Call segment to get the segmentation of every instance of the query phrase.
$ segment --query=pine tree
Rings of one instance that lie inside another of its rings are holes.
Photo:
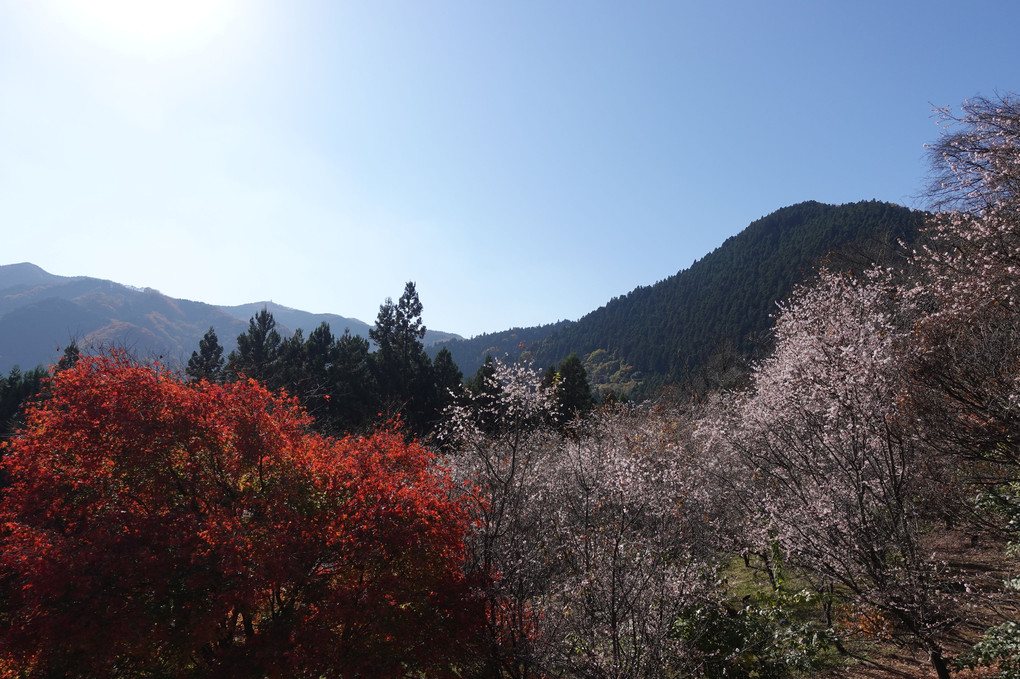
[[[223,347],[219,344],[217,335],[211,326],[199,343],[199,350],[192,353],[185,372],[191,378],[196,381],[204,379],[210,382],[221,382],[224,363],[223,352]]]
[[[75,340],[72,340],[65,349],[55,368],[55,372],[59,372],[73,367],[78,361],[80,357],[80,350]]]
[[[333,361],[327,371],[328,394],[329,398],[328,421],[324,426],[320,420],[320,425],[330,433],[342,433],[360,431],[367,428],[379,412],[379,389],[373,372],[369,341],[346,330],[336,341]]]
[[[255,379],[266,384],[274,383],[282,338],[275,328],[276,324],[274,316],[265,308],[250,319],[248,331],[237,337],[237,349],[230,354],[227,364],[227,372],[230,379],[235,380],[243,376]]]
[[[389,297],[380,308],[375,327],[369,330],[369,336],[377,344],[372,363],[379,386],[383,406],[390,416],[402,415],[413,431],[424,432],[432,416],[431,379],[432,366],[422,342],[426,330],[421,318],[422,307],[413,282],[408,282],[396,306]]]

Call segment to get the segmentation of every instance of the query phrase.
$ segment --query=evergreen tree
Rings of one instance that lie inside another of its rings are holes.
[[[377,350],[384,360],[391,362],[398,368],[402,368],[417,361],[424,352],[422,341],[426,330],[421,318],[423,307],[420,301],[413,282],[408,282],[402,295],[395,306],[389,297],[380,308],[375,327],[369,329],[369,336],[377,345]]]
[[[369,341],[345,329],[343,335],[336,340],[332,363],[327,370],[328,396],[329,403],[327,421],[320,424],[330,433],[342,433],[360,431],[367,428],[379,412],[379,389],[373,373]]]
[[[196,381],[204,379],[210,382],[221,382],[224,363],[223,348],[219,343],[214,328],[210,327],[199,343],[199,350],[192,353],[185,372],[192,379]]]
[[[496,364],[491,354],[487,354],[482,365],[478,369],[475,374],[468,382],[467,386],[472,396],[476,397],[487,392],[490,396],[494,395],[494,377],[496,373]]]
[[[0,376],[0,441],[7,439],[24,424],[24,409],[26,404],[41,397],[47,385],[48,371],[41,366],[24,373],[15,365],[6,377]],[[7,487],[9,478],[5,471],[0,468],[0,489]],[[0,461],[4,455],[4,449],[0,446]]]
[[[274,316],[265,308],[250,319],[248,331],[237,337],[237,349],[228,356],[227,373],[231,380],[238,380],[242,375],[269,384],[274,381],[277,361],[280,351],[281,337],[275,328],[276,324]]]
[[[302,329],[298,328],[291,337],[281,340],[274,368],[266,379],[266,383],[275,388],[283,388],[291,395],[297,397],[306,405],[306,396],[309,390],[309,384],[314,381],[314,377],[310,372],[306,359],[306,344]]]
[[[432,416],[433,407],[431,395],[433,391],[431,378],[432,366],[422,342],[426,330],[421,319],[422,305],[419,299],[413,282],[408,282],[397,304],[389,297],[380,308],[375,327],[369,330],[369,336],[377,344],[372,363],[379,386],[383,406],[389,415],[402,415],[415,433],[424,433]]]
[[[27,372],[21,371],[19,367],[15,365],[6,377],[0,376],[0,437],[5,438],[18,428],[22,422],[21,413],[26,402],[42,392],[46,383],[47,371],[41,366]]]
[[[487,434],[495,434],[499,428],[498,405],[501,400],[503,389],[497,375],[497,363],[491,355],[486,355],[485,361],[478,369],[475,374],[468,382],[467,387],[476,425]]]
[[[434,383],[436,390],[436,398],[435,409],[440,413],[448,406],[457,401],[464,393],[463,374],[454,361],[450,352],[444,346],[437,354],[433,362],[432,371]]]
[[[335,359],[336,339],[332,333],[329,324],[323,321],[317,328],[310,333],[305,344],[305,358],[309,374],[320,377],[325,375]]]
[[[80,357],[80,350],[75,340],[72,340],[65,349],[60,359],[55,367],[55,372],[59,372],[73,367],[78,361]]]
[[[572,353],[560,363],[554,378],[554,397],[556,405],[556,417],[561,424],[588,413],[595,406],[595,400],[588,382],[586,370],[576,353]]]
[[[288,384],[284,387],[301,398],[303,404],[317,421],[322,420],[320,428],[328,424],[329,414],[329,393],[330,387],[329,372],[335,360],[337,350],[336,341],[327,322],[323,322],[311,332],[301,348],[301,367],[298,378],[299,383],[292,386]]]

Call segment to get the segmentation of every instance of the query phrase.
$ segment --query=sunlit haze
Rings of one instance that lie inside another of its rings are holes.
[[[260,1],[0,0],[0,264],[30,261],[55,274],[93,276],[220,305],[268,300],[313,312],[331,312],[372,322],[385,297],[399,297],[407,280],[416,281],[428,327],[466,335],[577,318],[613,298],[682,270],[759,217],[804,199],[838,203],[875,199],[921,207],[926,168],[924,145],[938,137],[931,106],[957,106],[969,97],[1020,90],[1016,36],[1020,5],[1013,3],[904,2],[544,3]]]
[[[156,59],[173,57],[199,49],[213,40],[228,27],[229,22],[236,21],[237,3],[231,0],[66,0],[53,2],[52,9],[72,30],[101,47],[130,56],[143,56]]]

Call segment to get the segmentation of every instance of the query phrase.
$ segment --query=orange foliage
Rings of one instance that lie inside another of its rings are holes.
[[[873,607],[862,605],[843,607],[839,609],[837,625],[848,637],[859,637],[870,640],[888,641],[892,639],[889,621],[878,611]]]
[[[116,355],[86,359],[53,377],[52,397],[30,410],[24,431],[5,446],[1,468],[13,481],[0,498],[0,674],[23,676],[205,676],[288,677],[405,676],[410,667],[441,675],[473,632],[478,611],[461,568],[468,519],[463,507],[449,498],[449,481],[427,450],[388,427],[367,438],[326,439],[311,432],[309,417],[291,400],[249,381],[223,385],[185,383],[161,368],[138,365]]]

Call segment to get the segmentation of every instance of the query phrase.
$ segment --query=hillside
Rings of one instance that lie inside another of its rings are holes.
[[[140,289],[101,279],[52,275],[31,262],[0,266],[0,375],[17,366],[26,369],[54,363],[71,340],[83,347],[118,347],[127,349],[142,359],[161,357],[170,363],[187,360],[208,328],[214,327],[227,353],[236,346],[236,337],[247,330],[249,318],[265,307],[272,312],[282,335],[289,338],[298,327],[307,334],[326,321],[337,335],[349,328],[353,334],[367,337],[369,325],[361,321],[332,314],[313,314],[265,301],[230,307],[172,298],[152,289]],[[439,331],[428,331],[426,343],[445,341],[459,336]]]
[[[464,373],[469,376],[483,363],[486,354],[530,358],[541,367],[555,364],[573,352],[583,357],[593,383],[627,388],[677,382],[696,372],[719,349],[736,349],[743,357],[757,355],[766,345],[776,302],[788,297],[795,285],[809,275],[829,254],[842,250],[865,250],[869,256],[897,240],[911,241],[924,215],[893,204],[872,201],[836,206],[811,201],[786,207],[756,221],[689,268],[653,285],[640,287],[577,320],[539,328],[515,329],[445,344]]]
[[[30,263],[0,266],[0,371],[6,372],[16,365],[26,369],[53,363],[60,355],[62,348],[73,340],[83,347],[117,346],[125,348],[143,358],[161,356],[172,361],[190,355],[205,332],[213,325],[224,338],[234,338],[248,325],[209,304],[171,298],[151,289],[139,289],[96,278],[55,276]]]

